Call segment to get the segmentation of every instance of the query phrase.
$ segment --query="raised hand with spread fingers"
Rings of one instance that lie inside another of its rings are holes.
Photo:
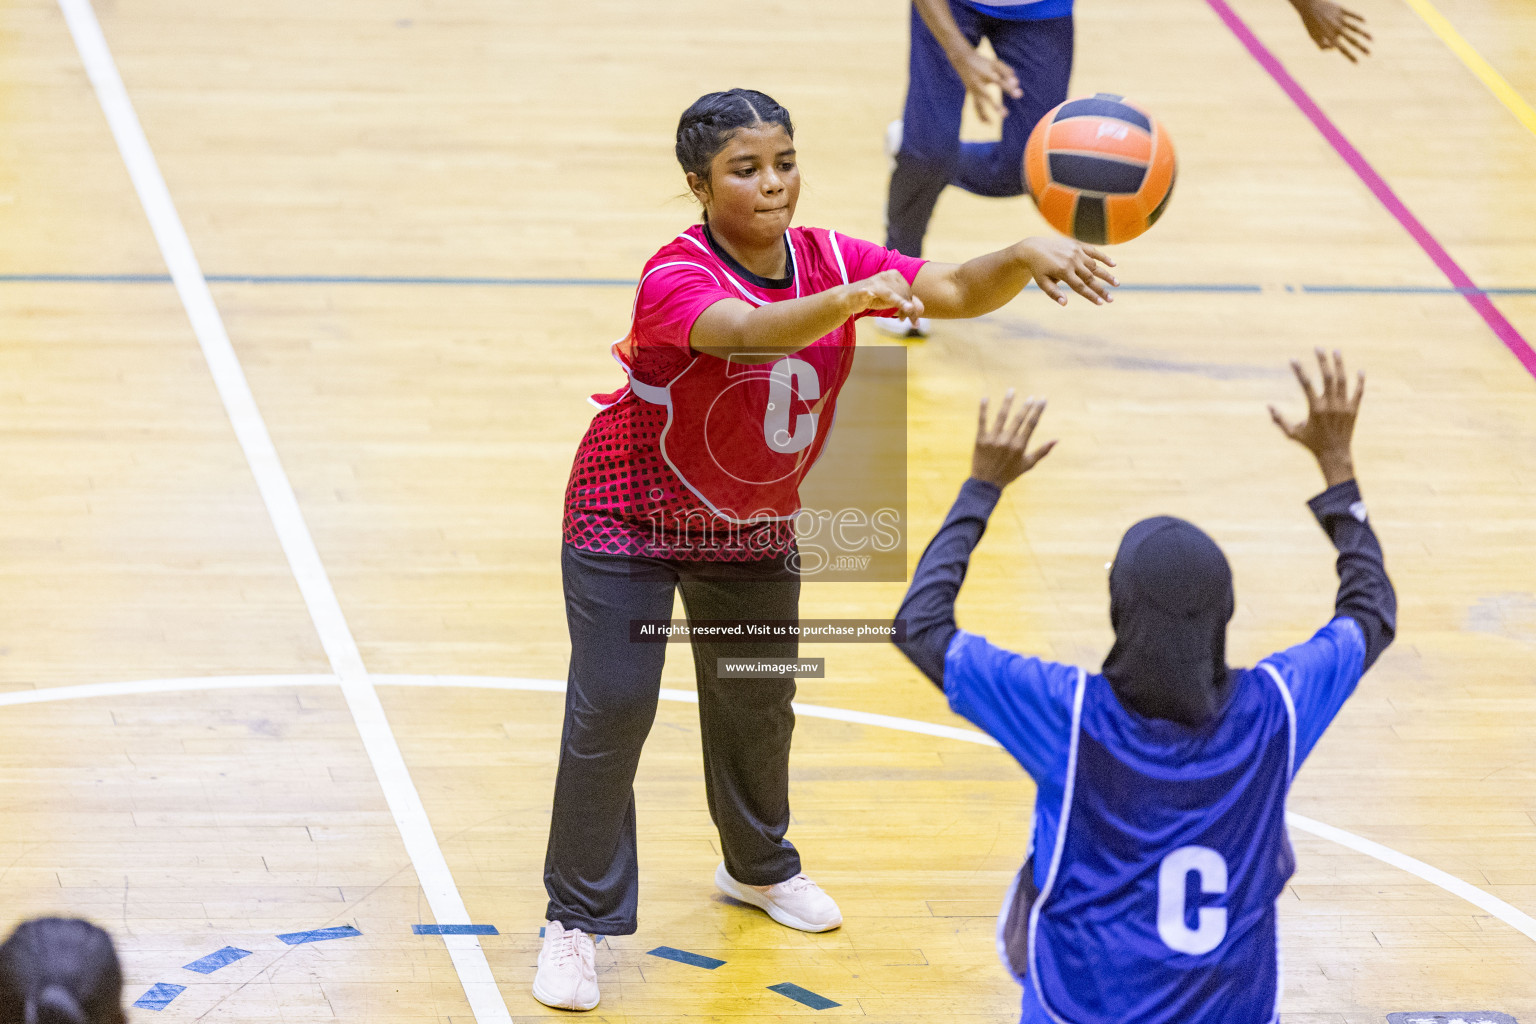
[[[1014,390],[1008,389],[993,422],[988,422],[989,400],[984,396],[980,402],[976,440],[973,452],[971,477],[1003,488],[1031,469],[1053,449],[1058,441],[1052,440],[1032,450],[1027,447],[1046,405],[1046,400],[1030,397],[1010,420],[1010,413],[1014,400]]]
[[[1352,435],[1365,387],[1364,372],[1358,373],[1356,386],[1352,396],[1343,357],[1336,349],[1330,359],[1320,348],[1314,351],[1320,368],[1321,387],[1316,390],[1299,361],[1291,360],[1291,366],[1307,399],[1307,417],[1299,423],[1291,422],[1273,405],[1268,406],[1272,419],[1286,436],[1306,448],[1314,455],[1329,487],[1353,479]]]

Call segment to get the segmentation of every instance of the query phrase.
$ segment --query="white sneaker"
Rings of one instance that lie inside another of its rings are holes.
[[[597,1007],[600,998],[595,969],[595,947],[592,937],[577,929],[564,929],[558,921],[547,924],[542,948],[538,958],[538,967],[531,992],[538,1001],[552,1008],[586,1011]]]
[[[915,327],[908,319],[893,317],[869,317],[869,321],[882,333],[899,338],[914,339],[927,338],[930,333],[930,319],[920,317]]]
[[[722,861],[715,872],[715,882],[720,891],[733,898],[765,910],[772,919],[786,926],[808,932],[824,932],[841,926],[842,917],[836,903],[817,884],[802,873],[789,880],[771,886],[765,891],[737,881],[730,875]]]

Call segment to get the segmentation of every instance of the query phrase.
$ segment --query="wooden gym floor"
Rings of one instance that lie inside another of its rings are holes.
[[[905,89],[906,10],[896,1],[510,3],[104,0],[95,11],[217,309],[196,314],[204,344],[225,327],[277,457],[260,458],[261,428],[220,393],[60,8],[51,0],[3,0],[0,20],[0,926],[39,913],[86,914],[117,935],[134,1001],[157,984],[174,999],[134,1020],[471,1021],[463,971],[482,1020],[554,1018],[529,995],[544,900],[540,874],[559,725],[566,646],[557,564],[561,492],[592,393],[618,386],[605,344],[625,329],[633,278],[646,256],[694,217],[670,152],[677,113],[701,92],[742,84],[771,92],[794,112],[806,186],[797,220],[879,240],[886,169],[880,141]],[[1300,868],[1283,901],[1287,1022],[1366,1024],[1392,1011],[1492,1009],[1536,1021],[1536,709],[1536,383],[1516,355],[1536,333],[1536,136],[1402,0],[1360,0],[1377,52],[1358,67],[1314,49],[1280,0],[1233,0],[1237,13],[1496,310],[1478,309],[1203,0],[1108,0],[1080,5],[1074,92],[1122,91],[1158,113],[1180,148],[1178,193],[1157,229],[1116,253],[1127,288],[1111,308],[1053,308],[1036,293],[909,348],[910,558],[915,559],[964,475],[976,398],[1011,386],[1052,397],[1046,428],[1061,448],[1006,499],[972,568],[961,621],[1009,645],[1095,666],[1109,643],[1103,567],[1128,523],[1164,511],[1200,521],[1228,550],[1240,593],[1229,649],[1243,665],[1306,636],[1330,616],[1331,551],[1302,503],[1320,487],[1313,467],[1268,424],[1265,402],[1299,403],[1284,361],[1317,345],[1342,348],[1370,377],[1357,465],[1401,600],[1400,635],[1300,775],[1292,800]],[[693,708],[665,701],[641,768],[642,931],[600,945],[601,1021],[764,1020],[812,1015],[903,1022],[1016,1020],[1017,992],[993,954],[994,910],[1025,848],[1032,786],[1002,753],[961,739],[803,714],[795,743],[792,837],[847,917],[839,932],[795,934],[712,894],[716,842],[704,806]],[[827,678],[802,682],[805,704],[963,726],[892,648],[826,644]],[[1439,11],[1526,102],[1536,97],[1536,15],[1519,0],[1440,0]],[[951,190],[934,218],[929,255],[958,260],[1044,229],[1027,200],[981,200]],[[896,583],[808,586],[805,616],[887,617],[903,589]],[[466,921],[498,928],[477,940],[412,934],[461,896]],[[713,972],[647,954],[664,944],[727,961]],[[182,966],[229,945],[252,954],[205,975]],[[359,935],[289,946],[276,936],[345,925]],[[840,1005],[818,1011],[767,988],[787,981]],[[691,659],[675,647],[663,685],[689,690]]]

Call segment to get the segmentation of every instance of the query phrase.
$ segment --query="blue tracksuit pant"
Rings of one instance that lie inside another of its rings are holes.
[[[951,183],[980,196],[1006,197],[1024,193],[1022,156],[1031,129],[1046,112],[1066,99],[1073,54],[1073,20],[1070,16],[1043,20],[1005,20],[987,15],[955,0],[949,3],[959,29],[973,45],[987,37],[998,58],[1014,68],[1024,95],[1019,99],[1003,96],[1007,111],[1000,142],[963,143],[958,139],[965,94],[963,83],[914,6],[911,13],[911,51],[902,140],[889,188],[886,246],[912,256],[921,256],[922,240],[940,192]]]

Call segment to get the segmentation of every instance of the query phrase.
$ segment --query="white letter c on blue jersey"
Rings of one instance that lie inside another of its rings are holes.
[[[1171,950],[1192,955],[1202,955],[1215,949],[1224,939],[1227,928],[1227,909],[1222,907],[1200,907],[1197,914],[1198,927],[1191,929],[1186,924],[1185,905],[1186,881],[1189,871],[1198,872],[1201,892],[1207,894],[1225,894],[1228,883],[1228,869],[1224,858],[1215,850],[1201,846],[1186,846],[1175,850],[1164,858],[1159,868],[1157,927],[1160,938]]]

